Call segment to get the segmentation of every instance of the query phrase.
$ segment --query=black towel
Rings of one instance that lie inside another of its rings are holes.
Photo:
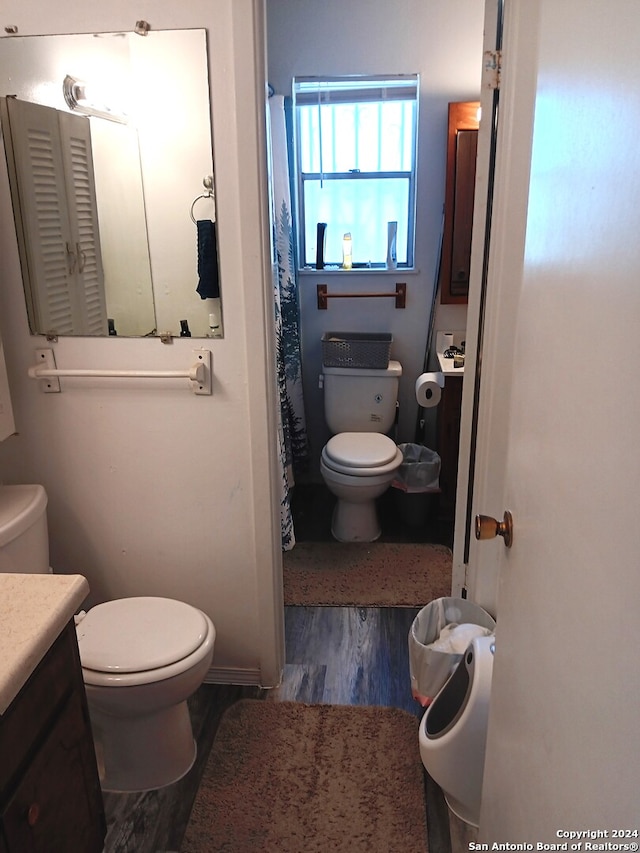
[[[196,290],[202,299],[213,298],[220,298],[217,248],[217,240],[215,223],[209,220],[200,220],[196,222],[197,228],[198,275],[199,281]]]

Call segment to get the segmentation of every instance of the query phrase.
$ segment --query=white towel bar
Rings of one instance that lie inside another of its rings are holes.
[[[204,349],[196,349],[192,351],[195,362],[188,370],[118,370],[96,369],[57,369],[55,361],[55,355],[53,349],[36,349],[36,356],[39,363],[27,369],[29,378],[41,380],[41,390],[46,393],[57,393],[61,391],[59,378],[64,377],[87,378],[157,378],[161,379],[172,378],[185,378],[189,379],[192,391],[197,395],[212,395],[211,368],[211,351]]]

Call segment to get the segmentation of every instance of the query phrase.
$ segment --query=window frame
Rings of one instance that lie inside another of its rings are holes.
[[[397,268],[405,270],[415,270],[415,253],[419,107],[419,74],[388,75],[318,76],[314,77],[296,76],[293,80],[293,109],[295,168],[296,214],[298,262],[298,270],[302,272],[316,269],[313,262],[306,263],[306,236],[305,183],[311,181],[384,180],[389,179],[407,181],[407,260],[397,264]],[[411,146],[411,170],[363,171],[355,169],[344,172],[304,172],[302,168],[301,133],[300,127],[301,115],[298,106],[370,103],[383,103],[388,100],[409,100],[414,102],[414,110]],[[353,263],[353,270],[387,271],[386,262],[364,263]],[[333,261],[324,269],[323,273],[340,272],[342,268]],[[300,93],[297,87],[300,83],[322,88]],[[388,92],[396,92],[389,98]]]

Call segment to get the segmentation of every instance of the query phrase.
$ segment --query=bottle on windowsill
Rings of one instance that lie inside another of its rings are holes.
[[[396,269],[397,267],[396,240],[397,242],[397,221],[389,221],[387,224],[387,254],[386,265],[388,269]]]
[[[342,247],[343,251],[343,263],[342,265],[343,269],[348,270],[352,269],[353,264],[351,232],[346,232],[343,237]]]

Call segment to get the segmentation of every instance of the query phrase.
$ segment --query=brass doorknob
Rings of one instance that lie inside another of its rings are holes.
[[[494,538],[497,536],[503,537],[504,543],[507,548],[511,547],[513,540],[513,521],[512,514],[505,510],[503,520],[499,521],[492,517],[481,515],[476,515],[475,522],[475,535],[477,540],[484,540]]]

